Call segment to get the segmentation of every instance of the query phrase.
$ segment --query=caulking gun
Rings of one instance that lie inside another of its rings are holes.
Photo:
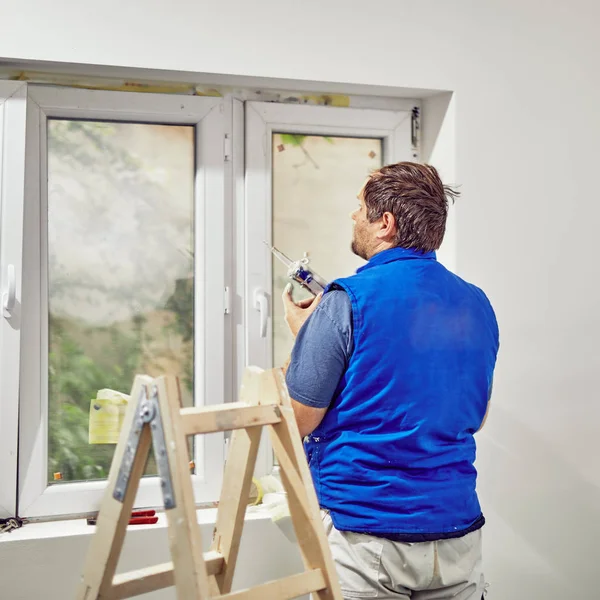
[[[270,249],[274,256],[282,262],[287,268],[287,277],[298,283],[315,296],[322,292],[328,283],[321,277],[309,268],[310,258],[306,255],[301,259],[293,261],[275,247],[270,245],[266,242],[263,243]]]

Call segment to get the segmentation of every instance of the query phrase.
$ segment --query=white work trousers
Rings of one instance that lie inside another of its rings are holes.
[[[334,526],[328,511],[322,511],[322,517],[338,575],[344,600],[371,598],[384,600],[479,600],[483,597],[485,582],[482,569],[481,529],[458,538],[429,542],[411,543],[397,542],[365,534],[337,531]]]

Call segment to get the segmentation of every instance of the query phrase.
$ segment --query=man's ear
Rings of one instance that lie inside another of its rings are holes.
[[[385,212],[381,218],[380,227],[377,233],[377,238],[387,241],[395,237],[397,231],[396,222],[395,218],[393,214],[389,212]]]

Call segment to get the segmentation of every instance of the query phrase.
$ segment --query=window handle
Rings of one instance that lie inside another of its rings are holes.
[[[260,327],[259,329],[261,338],[266,338],[267,334],[268,312],[268,298],[266,292],[262,289],[259,288],[254,291],[254,305],[255,309],[259,311],[260,315]]]
[[[2,295],[2,304],[4,317],[10,317],[14,308],[16,301],[16,284],[15,269],[13,264],[9,264],[7,267],[7,285],[5,290]]]

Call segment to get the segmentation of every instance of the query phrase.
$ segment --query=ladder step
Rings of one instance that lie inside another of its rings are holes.
[[[224,405],[201,407],[187,407],[180,410],[185,435],[191,435],[233,430],[254,426],[259,426],[279,423],[281,419],[279,408],[275,405],[251,405],[241,402]]]
[[[116,600],[124,599],[172,586],[174,585],[174,571],[172,562],[165,563],[144,568],[117,575],[114,577],[110,594],[110,598]],[[222,571],[224,564],[224,557],[219,553],[212,551],[204,553],[207,572],[208,575],[216,575]]]
[[[276,598],[279,600],[290,600],[306,594],[322,590],[326,588],[326,583],[321,569],[316,569],[276,580],[244,590],[230,593],[218,597],[214,600],[263,600],[266,598]]]

